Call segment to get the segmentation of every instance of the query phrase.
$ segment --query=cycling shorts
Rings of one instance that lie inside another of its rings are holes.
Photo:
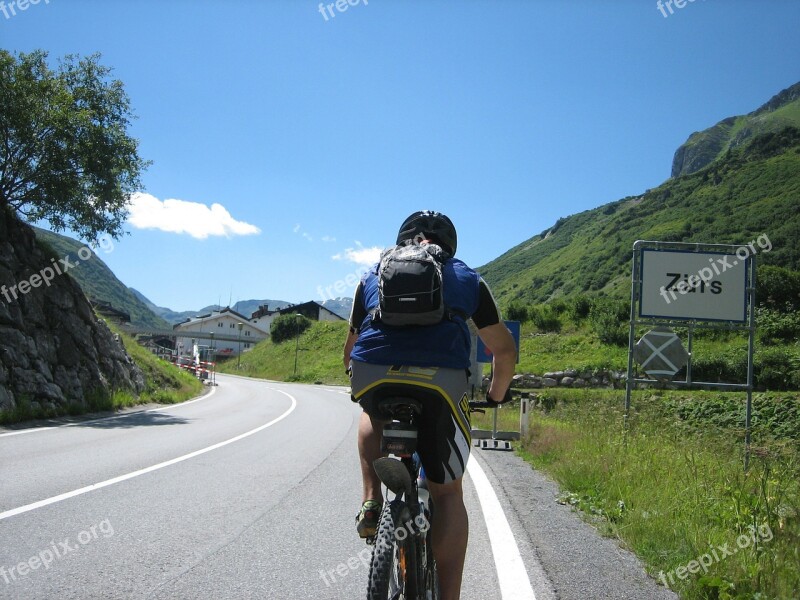
[[[419,400],[424,404],[419,423],[417,451],[427,478],[435,483],[443,484],[457,480],[463,477],[470,451],[471,441],[471,429],[468,406],[468,374],[466,370],[436,367],[392,366],[378,365],[353,360],[351,364],[351,400],[359,403],[369,416],[380,421],[386,419],[377,413],[376,404],[383,396],[405,395]]]

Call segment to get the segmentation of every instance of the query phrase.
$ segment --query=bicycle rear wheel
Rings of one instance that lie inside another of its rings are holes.
[[[389,503],[385,503],[380,517],[376,540],[370,567],[367,600],[396,600],[400,598],[414,600],[418,599],[417,584],[417,549],[414,535],[410,534],[401,521],[401,515],[405,506],[404,502],[396,499]]]
[[[420,558],[420,564],[424,565],[424,578],[423,585],[424,592],[422,597],[426,600],[439,600],[440,596],[439,589],[438,575],[432,547],[432,536],[430,530],[426,533],[424,544],[420,543],[420,549],[423,554]]]

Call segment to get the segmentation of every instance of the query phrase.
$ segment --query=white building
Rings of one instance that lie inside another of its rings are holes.
[[[309,319],[319,321],[340,321],[345,319],[318,303],[313,301],[309,301],[301,304],[292,305],[278,310],[270,311],[267,305],[260,306],[258,310],[252,314],[250,322],[260,327],[266,327],[268,332],[273,320],[279,315],[294,314],[300,314]]]
[[[320,321],[340,321],[345,319],[316,302],[309,302],[289,306],[279,310],[270,311],[267,306],[262,306],[248,318],[228,308],[191,318],[173,327],[176,334],[176,347],[178,355],[187,356],[192,354],[193,344],[197,343],[203,361],[207,355],[207,349],[214,348],[213,355],[219,358],[238,355],[240,346],[242,353],[248,351],[257,343],[268,338],[272,321],[280,314],[300,314],[309,319]]]
[[[237,356],[240,348],[242,353],[246,352],[256,344],[269,336],[269,323],[253,322],[246,317],[228,308],[191,318],[173,327],[177,335],[176,340],[176,346],[179,355],[191,355],[194,341],[206,357],[205,350],[213,347],[215,357]]]

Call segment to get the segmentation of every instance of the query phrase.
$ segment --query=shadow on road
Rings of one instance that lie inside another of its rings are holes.
[[[102,429],[117,429],[121,428],[126,429],[149,426],[177,425],[188,424],[191,420],[173,415],[157,412],[140,412],[127,415],[121,415],[103,419],[72,423],[68,427],[84,427]]]

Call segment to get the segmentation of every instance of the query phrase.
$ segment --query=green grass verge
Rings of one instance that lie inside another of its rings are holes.
[[[89,394],[80,402],[75,402],[49,409],[34,405],[31,398],[23,397],[17,399],[17,406],[12,410],[0,412],[0,424],[16,423],[34,419],[51,418],[67,415],[75,415],[105,411],[111,411],[140,404],[154,403],[167,404],[179,403],[199,395],[203,389],[203,384],[196,378],[163,361],[141,346],[131,337],[109,323],[109,327],[119,335],[127,351],[144,374],[146,385],[142,393],[138,396],[129,390],[114,390],[110,394],[98,393]]]
[[[199,395],[204,389],[203,383],[194,376],[157,357],[148,350],[140,345],[131,337],[110,324],[112,331],[119,334],[126,349],[136,363],[144,373],[146,384],[145,390],[137,397],[128,392],[115,393],[112,399],[110,408],[115,409],[138,404],[149,403],[171,404],[183,402]]]
[[[516,369],[516,373],[530,373],[541,375],[546,372],[568,369],[585,370],[610,369],[623,370],[627,368],[627,347],[614,346],[602,343],[586,328],[566,330],[558,333],[538,333],[531,324],[525,323],[522,328],[520,346],[520,360]]]
[[[800,597],[800,399],[797,393],[758,394],[754,399],[753,449],[749,471],[743,470],[743,395],[702,392],[636,392],[627,436],[622,433],[624,393],[618,391],[554,390],[539,395],[539,405],[531,413],[530,436],[525,440],[519,453],[536,467],[550,474],[562,487],[562,502],[578,507],[605,535],[616,537],[643,560],[651,574],[687,599],[734,598],[784,599]],[[499,429],[517,429],[518,409],[503,407],[498,419]],[[474,426],[491,428],[490,415],[475,415]]]
[[[294,338],[275,344],[269,339],[259,343],[251,350],[243,354],[240,361],[236,356],[220,362],[217,367],[219,372],[282,381],[346,385],[350,382],[344,371],[342,360],[342,350],[349,326],[345,321],[335,322],[324,322],[315,322],[296,339]],[[297,355],[297,368],[295,373],[295,355]]]

